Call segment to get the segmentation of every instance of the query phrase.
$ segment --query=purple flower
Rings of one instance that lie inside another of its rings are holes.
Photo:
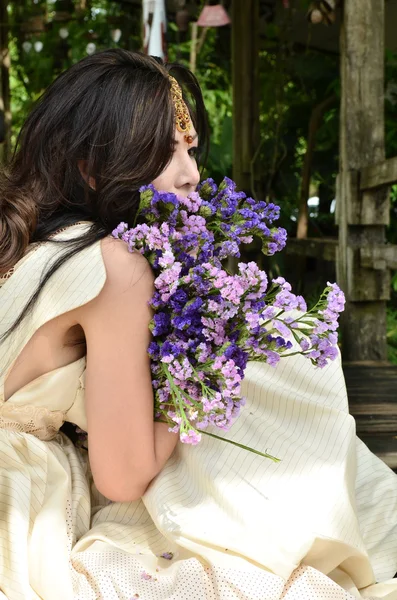
[[[305,353],[310,347],[310,344],[307,339],[303,338],[302,338],[300,342],[300,346]]]
[[[221,243],[218,249],[218,255],[221,259],[225,258],[229,256],[234,256],[239,257],[240,255],[239,248],[238,244],[234,241],[226,241]]]
[[[206,199],[217,193],[217,189],[218,189],[212,178],[208,178],[208,179],[199,184],[198,188],[197,188],[202,198]]]
[[[272,323],[273,327],[283,336],[287,338],[291,336],[291,332],[287,325],[280,320],[275,319]]]
[[[279,219],[280,215],[280,207],[272,203],[266,203],[260,202],[255,205],[255,209],[258,211],[261,211],[264,218],[271,223]]]
[[[157,342],[151,342],[148,348],[148,353],[150,357],[154,360],[158,359],[160,355],[160,348]]]
[[[265,355],[267,363],[272,366],[276,366],[279,362],[280,358],[279,354],[273,351],[269,350],[264,350],[263,353]]]
[[[162,336],[170,331],[170,324],[171,322],[170,315],[164,312],[159,312],[153,316],[154,326],[152,332],[154,336]]]
[[[279,286],[283,289],[289,291],[291,291],[291,285],[281,276],[277,278],[272,280],[274,284],[280,285]]]
[[[344,310],[345,302],[345,298],[343,293],[339,287],[336,283],[332,284],[328,282],[327,285],[331,288],[329,292],[327,297],[327,301],[328,309],[336,313],[340,313]]]
[[[178,288],[180,275],[181,275],[182,266],[180,262],[176,262],[169,267],[170,268],[165,268],[159,276],[155,280],[155,285],[160,294],[162,301],[166,302]]]
[[[128,227],[127,223],[121,222],[112,232],[112,236],[116,238],[120,238],[128,229]]]
[[[191,429],[187,432],[183,432],[180,434],[180,438],[182,442],[187,443],[193,445],[197,445],[201,440],[202,435],[198,432],[192,429]]]
[[[268,320],[273,318],[276,312],[276,309],[272,306],[268,306],[263,310],[261,314],[261,318],[265,320]]]
[[[298,304],[297,309],[305,313],[307,312],[307,306],[306,302],[302,296],[301,295],[297,295],[296,298]]]
[[[155,290],[150,305],[154,313],[150,328],[154,338],[148,347],[155,401],[154,417],[166,421],[170,431],[178,433],[182,442],[194,445],[201,441],[200,431],[211,425],[226,430],[238,416],[244,401],[240,396],[242,382],[248,359],[265,361],[274,367],[283,356],[299,351],[320,368],[338,356],[336,329],[339,315],[344,306],[344,296],[336,284],[329,284],[315,308],[308,312],[304,298],[293,294],[289,283],[279,276],[269,287],[267,275],[254,262],[238,264],[238,273],[231,275],[221,261],[230,256],[239,256],[241,244],[259,240],[265,253],[272,254],[282,249],[286,241],[286,230],[271,225],[279,218],[280,210],[276,205],[255,200],[236,190],[235,183],[226,177],[218,188],[211,179],[204,182],[186,198],[156,190],[152,185],[142,186],[138,213],[139,224],[129,230],[127,223],[119,223],[112,234],[126,243],[129,250],[144,254],[153,269]],[[291,329],[295,340],[294,347],[291,341]]]
[[[273,306],[280,308],[286,311],[290,310],[294,310],[298,308],[298,303],[297,299],[295,295],[288,291],[283,289],[282,291],[277,294],[274,302]]]
[[[176,344],[168,340],[166,340],[162,345],[159,353],[161,357],[162,358],[166,357],[171,356],[174,358],[178,358],[183,352],[181,348]]]

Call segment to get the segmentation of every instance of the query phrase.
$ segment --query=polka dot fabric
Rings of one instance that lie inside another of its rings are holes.
[[[294,572],[284,588],[281,600],[305,600],[309,598],[319,600],[350,600],[354,597],[321,573],[310,567],[301,566]]]
[[[144,600],[353,600],[354,596],[344,590],[323,574],[309,567],[299,567],[286,583],[279,577],[259,569],[246,572],[230,569],[203,566],[197,559],[189,559],[167,568],[158,567],[149,572],[144,569],[144,560],[114,551],[86,555],[82,554],[74,557],[73,564],[76,574],[74,578],[75,590],[75,600],[130,600],[137,598]],[[90,580],[95,583],[88,591],[86,582]],[[84,578],[80,580],[76,573],[84,574]]]

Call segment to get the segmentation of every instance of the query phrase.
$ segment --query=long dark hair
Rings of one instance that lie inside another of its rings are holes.
[[[175,130],[174,106],[171,98],[169,72],[179,81],[202,147],[208,148],[207,121],[202,95],[196,78],[189,70],[179,65],[163,63],[160,59],[120,49],[111,49],[86,57],[59,76],[45,92],[21,129],[13,159],[0,178],[0,275],[8,271],[24,254],[29,243],[47,241],[58,229],[82,220],[93,222],[89,231],[69,244],[68,248],[47,272],[17,321],[3,338],[19,324],[33,305],[46,282],[68,258],[109,234],[120,221],[133,222],[139,202],[139,188],[157,178],[171,160]],[[85,161],[87,175],[95,179],[95,191],[79,171],[79,161]]]

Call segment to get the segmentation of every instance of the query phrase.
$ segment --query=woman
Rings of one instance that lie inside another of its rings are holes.
[[[237,441],[262,449],[267,445],[283,461],[278,465],[208,437],[195,448],[182,446],[164,424],[153,422],[153,398],[147,351],[153,278],[146,260],[108,235],[121,220],[133,223],[140,185],[152,182],[157,188],[187,196],[199,182],[196,158],[199,143],[205,145],[205,116],[201,94],[194,76],[182,68],[163,64],[152,58],[117,49],[87,57],[61,76],[50,87],[23,127],[17,155],[2,182],[0,233],[0,336],[0,476],[1,545],[0,589],[6,599],[83,600],[100,599],[225,599],[338,598],[369,597],[396,598],[397,588],[393,582],[374,584],[392,577],[397,569],[397,491],[395,475],[355,440],[354,423],[348,412],[340,364],[319,372],[298,356],[275,368],[250,364],[245,382],[246,408],[229,434]],[[79,451],[59,429],[66,420],[88,431],[89,466],[85,451]]]

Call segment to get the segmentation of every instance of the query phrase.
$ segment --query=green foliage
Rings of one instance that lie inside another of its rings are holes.
[[[267,36],[260,56],[261,116],[261,149],[258,167],[262,193],[276,200],[287,207],[290,214],[294,214],[298,205],[304,157],[306,152],[309,123],[314,107],[333,95],[338,96],[339,79],[338,70],[338,57],[313,50],[296,48],[287,42],[280,44],[279,36],[285,38],[285,34],[271,25],[267,31]],[[316,145],[311,167],[312,181],[317,187],[322,186],[325,195],[332,196],[337,168],[338,140],[338,99],[325,113],[316,136]],[[326,208],[328,222],[323,218],[323,224],[319,221],[315,227],[327,235],[333,230],[333,217],[329,215],[329,204]],[[283,223],[293,234],[295,229],[294,223]]]
[[[9,3],[10,35],[9,43],[11,58],[10,80],[13,123],[13,142],[34,103],[58,74],[85,56],[90,48],[96,50],[118,46],[136,50],[140,49],[140,11],[123,11],[120,3],[109,0],[93,0],[87,4],[88,8],[81,10],[79,1],[65,0],[19,0]],[[119,44],[114,43],[111,32],[120,28],[121,36]]]
[[[232,118],[230,115],[226,115],[220,124],[220,130],[219,134],[211,139],[209,154],[204,176],[211,176],[217,181],[221,180],[224,176],[232,177],[232,147],[233,141]],[[211,120],[211,113],[209,113],[210,122]],[[214,118],[218,118],[216,114]]]

